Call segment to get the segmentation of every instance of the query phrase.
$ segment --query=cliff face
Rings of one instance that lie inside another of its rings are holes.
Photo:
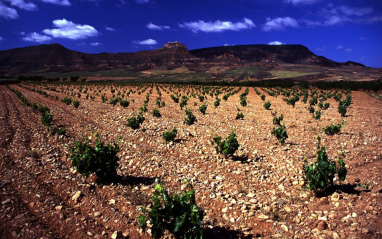
[[[217,47],[198,49],[189,51],[185,45],[177,42],[171,42],[158,49],[154,50],[150,50],[133,53],[110,53],[88,54],[70,50],[58,44],[43,45],[0,51],[0,74],[16,74],[40,71],[41,72],[54,72],[86,70],[91,71],[126,68],[126,65],[129,65],[138,71],[162,66],[172,69],[182,66],[194,69],[223,65],[233,66],[257,64],[271,67],[280,64],[293,64],[314,65],[330,67],[334,67],[346,65],[357,66],[363,66],[358,63],[350,63],[344,64],[335,62],[323,57],[317,56],[304,46],[300,45],[284,45],[280,46],[260,45],[244,45]]]

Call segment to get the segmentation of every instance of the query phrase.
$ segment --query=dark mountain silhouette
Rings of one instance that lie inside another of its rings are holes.
[[[172,69],[182,66],[195,70],[205,70],[212,66],[218,66],[222,65],[226,66],[259,65],[269,67],[285,64],[314,65],[326,67],[338,67],[342,66],[359,67],[365,66],[355,62],[338,63],[321,56],[317,56],[306,47],[301,45],[283,45],[279,46],[267,45],[244,45],[215,47],[191,50],[189,51],[185,45],[177,42],[166,43],[161,49],[141,51],[134,53],[111,53],[89,54],[67,49],[61,45],[57,44],[41,45],[0,51],[0,74],[12,74],[48,72],[95,71],[113,69],[126,69],[127,64],[132,69],[139,71],[159,67],[165,67],[168,69]]]

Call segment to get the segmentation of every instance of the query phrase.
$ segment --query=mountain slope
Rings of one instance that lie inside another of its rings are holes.
[[[317,56],[306,47],[302,45],[239,45],[235,46],[214,47],[192,50],[190,53],[200,58],[211,59],[215,59],[220,57],[229,55],[241,61],[248,62],[278,63],[299,64],[315,64],[329,66],[340,66],[341,64],[330,60],[326,58]]]
[[[168,69],[172,69],[183,66],[196,70],[201,68],[205,69],[214,66],[220,66],[263,65],[261,66],[273,67],[281,64],[292,64],[313,65],[329,67],[348,66],[363,66],[362,64],[356,63],[340,63],[332,61],[324,57],[318,56],[311,52],[307,47],[300,45],[283,45],[279,46],[263,45],[246,45],[215,47],[199,49],[189,51],[185,45],[177,42],[166,43],[162,48],[154,50],[149,50],[132,53],[111,53],[89,54],[76,51],[70,50],[58,44],[41,45],[29,47],[0,51],[0,74],[11,74],[47,72],[94,71],[113,69],[126,69],[127,64],[137,71],[149,69],[157,67],[165,67]]]

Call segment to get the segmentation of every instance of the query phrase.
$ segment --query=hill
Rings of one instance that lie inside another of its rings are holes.
[[[214,66],[228,66],[233,67],[254,65],[268,68],[270,69],[280,65],[288,64],[320,66],[321,67],[365,67],[362,64],[353,62],[340,63],[333,61],[321,56],[317,56],[306,47],[301,45],[283,45],[279,46],[269,45],[249,45],[227,46],[188,50],[185,45],[177,42],[171,42],[158,49],[154,50],[149,50],[132,53],[110,53],[88,54],[68,49],[61,45],[57,44],[41,45],[0,51],[0,74],[5,75],[14,75],[26,73],[64,72],[83,71],[96,71],[118,69],[126,69],[126,65],[135,72],[161,67],[165,69],[174,69],[180,67],[185,67],[192,70],[201,71],[205,71]]]

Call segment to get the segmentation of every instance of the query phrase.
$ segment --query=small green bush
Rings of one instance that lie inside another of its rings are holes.
[[[80,102],[76,100],[73,101],[73,106],[76,108],[78,108],[80,104]]]
[[[89,139],[85,138],[83,142],[78,141],[74,142],[73,147],[69,148],[72,164],[80,174],[86,177],[93,173],[97,175],[100,180],[105,181],[112,179],[118,174],[116,170],[119,165],[119,158],[116,156],[119,151],[119,147],[118,143],[110,144],[105,145],[104,143],[100,141],[99,136],[96,132],[94,136],[96,140],[93,148]]]
[[[340,131],[342,127],[345,123],[346,122],[343,122],[341,123],[337,125],[336,126],[333,122],[331,125],[327,126],[324,129],[323,127],[323,132],[328,135],[332,135],[340,133]]]
[[[60,135],[64,135],[66,134],[66,130],[65,127],[60,127],[54,126],[56,127],[53,127],[51,131],[51,135],[55,135],[56,134]]]
[[[38,103],[32,103],[31,107],[34,112],[36,112],[37,111],[39,107]]]
[[[271,133],[278,139],[281,144],[284,144],[286,139],[288,138],[288,134],[287,134],[285,125],[281,124],[278,128],[273,128],[273,129]]]
[[[45,105],[43,106],[39,106],[38,108],[38,112],[42,113],[40,114],[45,114],[46,112],[50,112],[49,108]]]
[[[123,100],[123,99],[119,101],[120,105],[125,108],[129,106],[130,103],[129,100]]]
[[[121,100],[119,99],[121,98],[118,97],[110,99],[109,104],[112,104],[114,106]]]
[[[161,117],[161,114],[158,109],[154,108],[152,112],[152,114],[153,116],[158,118]]]
[[[267,110],[269,110],[271,107],[271,103],[268,101],[264,103],[263,107]]]
[[[220,101],[222,101],[218,98],[217,97],[214,103],[215,108],[216,107],[220,106]]]
[[[273,119],[273,124],[280,125],[281,127],[281,122],[284,118],[283,114],[282,114],[278,117],[275,115]]]
[[[240,98],[240,105],[244,107],[247,106],[247,101],[245,96],[241,97]]]
[[[199,107],[199,111],[204,115],[206,112],[207,108],[207,104],[205,102],[203,105]]]
[[[204,211],[199,207],[197,206],[195,198],[195,191],[190,183],[188,186],[191,191],[186,191],[181,194],[169,194],[167,190],[157,181],[155,187],[155,191],[152,198],[152,205],[148,213],[149,221],[151,225],[151,234],[153,238],[159,239],[164,235],[164,231],[167,230],[175,236],[175,238],[203,238],[203,219],[205,215]],[[144,230],[147,228],[147,219],[146,215],[140,215],[137,219],[140,227]],[[142,213],[146,213],[145,209],[141,208]]]
[[[216,146],[215,148],[217,152],[217,153],[221,153],[224,154],[225,157],[230,156],[232,157],[235,152],[239,147],[239,144],[237,140],[237,136],[235,131],[233,130],[225,140],[223,142],[221,136],[218,136],[214,137],[212,143],[217,145]]]
[[[155,103],[159,108],[161,105],[161,97],[157,97],[156,99],[156,103]]]
[[[182,96],[182,101],[181,99],[180,105],[181,109],[184,109],[182,108],[188,104],[188,102],[189,98],[185,96]]]
[[[107,97],[105,95],[101,95],[101,99],[104,104],[107,100]]]
[[[338,93],[339,94],[335,93],[334,98],[338,103],[341,99],[342,97],[342,94]]]
[[[308,98],[308,95],[307,90],[304,94],[304,96],[302,100],[303,103],[306,103]]]
[[[171,141],[175,141],[174,140],[177,134],[177,129],[175,127],[170,131],[166,131],[162,133],[162,138],[166,140],[167,142]]]
[[[311,114],[314,114],[315,110],[313,106],[310,105],[308,109]]]
[[[264,102],[266,98],[266,97],[263,93],[260,97]]]
[[[344,103],[347,107],[351,105],[350,104],[352,103],[352,98],[351,94],[346,94],[346,99],[345,97]]]
[[[66,98],[62,99],[62,103],[63,101],[66,105],[70,105],[72,103],[72,99],[69,97],[64,97]]]
[[[192,110],[186,109],[185,112],[186,113],[186,117],[184,121],[184,123],[188,125],[192,125],[196,120],[196,118],[191,111]]]
[[[347,106],[345,101],[340,101],[338,107],[338,111],[341,115],[342,117],[346,117],[345,116],[347,112]]]
[[[237,113],[236,118],[236,120],[243,119],[244,119],[244,114],[242,112],[238,112],[240,113]]]
[[[286,100],[287,104],[292,105],[294,109],[295,105],[295,104],[298,100],[299,102],[299,97],[298,96],[294,96],[292,97],[288,99],[287,98],[287,102]]]
[[[321,117],[321,110],[317,109],[313,115],[313,118],[317,120],[319,120]]]
[[[305,181],[309,184],[309,188],[314,191],[325,190],[330,186],[332,186],[336,173],[339,180],[343,182],[346,178],[347,172],[346,166],[342,158],[339,158],[337,162],[339,166],[337,166],[336,162],[328,160],[328,156],[326,152],[326,147],[322,147],[320,138],[317,138],[319,142],[317,148],[318,149],[317,154],[317,161],[309,165],[305,159],[305,163],[303,169],[305,177]]]
[[[171,94],[171,98],[175,103],[179,103],[179,97],[174,96],[176,95]]]
[[[137,117],[134,117],[128,118],[126,125],[129,127],[131,127],[133,129],[138,129],[145,119],[142,114],[143,113],[139,113]]]
[[[140,111],[142,113],[147,112],[148,111],[147,106],[147,105],[145,102],[143,106],[141,106]]]
[[[41,123],[45,126],[49,128],[51,125],[51,123],[53,119],[53,115],[51,115],[49,111],[45,111],[41,116]]]
[[[309,102],[310,105],[313,106],[317,104],[318,102],[318,97],[319,96],[315,95],[313,97]]]

